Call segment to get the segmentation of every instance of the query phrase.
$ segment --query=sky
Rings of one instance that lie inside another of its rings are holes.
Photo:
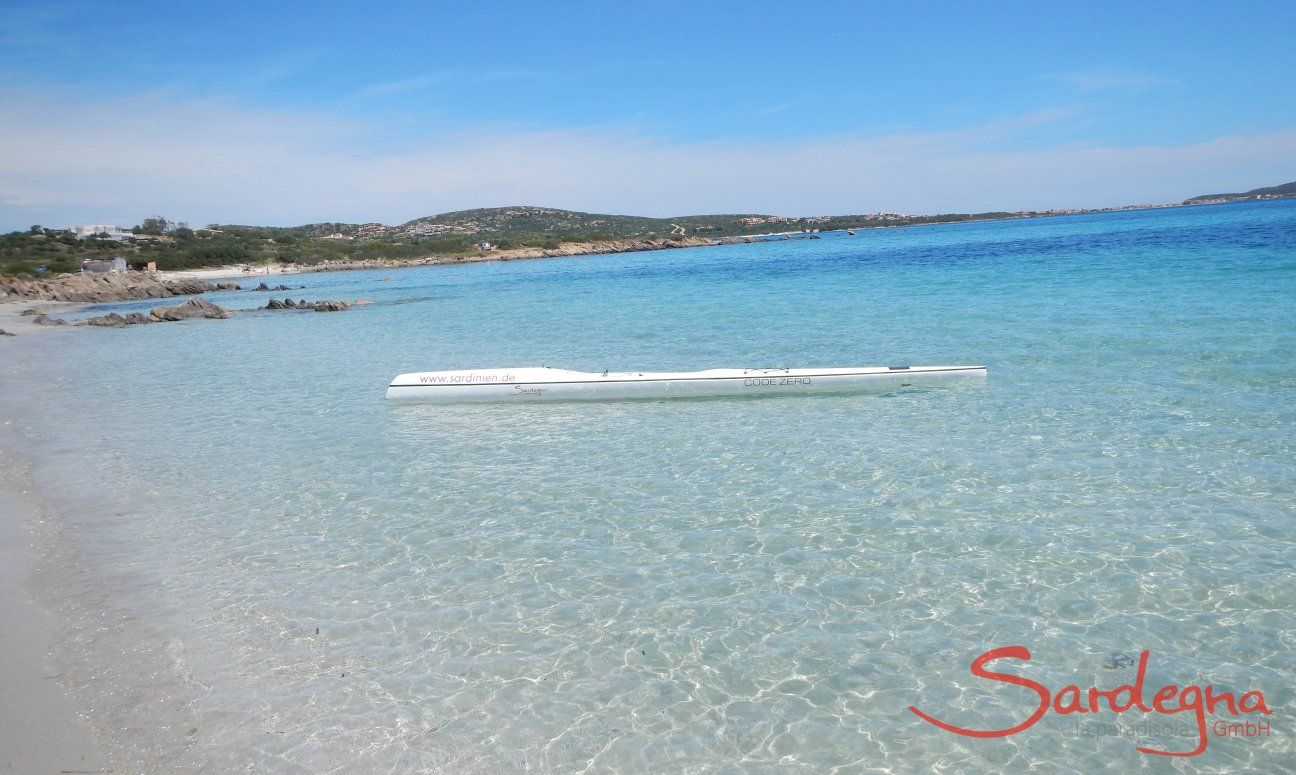
[[[132,225],[153,214],[190,222],[289,225],[324,221],[397,223],[448,210],[521,204],[653,216],[707,213],[854,214],[881,211],[925,213],[1097,207],[1172,200],[1296,181],[1296,2],[782,2],[332,2],[112,3],[0,0],[0,231],[91,223]]]

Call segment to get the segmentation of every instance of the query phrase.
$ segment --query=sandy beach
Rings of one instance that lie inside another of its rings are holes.
[[[6,623],[0,638],[0,752],[0,770],[15,772],[101,772],[107,760],[87,724],[79,717],[76,705],[59,682],[60,676],[48,657],[53,642],[51,617],[37,605],[26,586],[33,562],[27,525],[33,518],[30,510],[8,493],[0,492],[0,615]]]
[[[315,264],[276,264],[238,265],[157,272],[157,278],[164,280],[213,280],[243,278],[248,280],[280,275],[369,269],[395,269],[418,266],[497,262],[543,258],[569,257],[746,243],[763,240],[762,235],[712,239],[708,237],[678,237],[673,239],[645,238],[562,243],[558,248],[525,247],[464,254],[438,255],[406,259],[368,259],[324,262]]]
[[[31,589],[32,575],[37,559],[33,531],[38,519],[35,505],[29,500],[30,488],[21,481],[24,464],[9,450],[0,446],[0,618],[6,623],[0,633],[0,771],[22,773],[108,772],[106,755],[63,683],[50,655],[54,644],[54,623],[51,615],[38,604]],[[5,426],[12,421],[4,417]]]
[[[259,265],[248,270],[241,266],[237,265],[197,269],[166,271],[158,271],[157,276],[163,280],[182,279],[209,280],[216,280],[242,278],[252,279],[279,275],[294,274],[310,271],[319,271],[314,267],[297,267],[290,265],[273,265]]]
[[[674,239],[638,239],[564,243],[555,248],[519,248],[450,255],[435,254],[419,258],[380,258],[301,264],[245,264],[178,270],[61,274],[38,278],[9,278],[8,285],[0,283],[0,304],[10,304],[9,311],[0,313],[0,329],[6,320],[15,325],[14,316],[33,306],[36,300],[63,299],[71,301],[100,303],[120,300],[185,296],[219,289],[200,285],[221,281],[247,287],[275,276],[359,270],[396,270],[410,267],[505,262],[532,259],[573,257],[739,244],[762,241],[752,237],[703,238],[681,237]],[[41,310],[53,316],[57,310]]]
[[[55,330],[56,327],[38,325],[34,323],[35,316],[23,315],[23,310],[34,309],[56,319],[62,314],[85,308],[86,304],[19,299],[17,300],[0,300],[0,329],[18,336],[33,333]]]

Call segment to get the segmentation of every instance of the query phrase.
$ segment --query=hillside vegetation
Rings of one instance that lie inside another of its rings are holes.
[[[417,219],[398,226],[370,223],[353,224],[326,222],[293,227],[271,227],[216,224],[197,230],[156,216],[147,219],[125,239],[79,238],[68,231],[37,227],[0,236],[0,274],[21,275],[78,271],[83,259],[122,256],[134,268],[143,268],[153,261],[160,271],[241,264],[313,264],[383,258],[399,260],[437,256],[480,255],[491,249],[532,248],[555,249],[561,244],[630,239],[684,237],[719,237],[799,231],[849,229],[990,219],[1035,213],[993,213],[914,216],[887,214],[844,216],[790,217],[750,214],[704,215],[664,218],[586,213],[541,207],[519,206],[449,212]]]
[[[1242,193],[1212,194],[1196,196],[1184,201],[1184,204],[1201,204],[1205,203],[1261,199],[1282,198],[1296,196],[1296,181],[1276,186],[1259,188]]]
[[[664,218],[589,213],[541,207],[515,206],[449,212],[413,220],[401,225],[324,223],[295,227],[296,233],[320,237],[336,234],[361,238],[394,240],[459,236],[495,242],[549,236],[571,241],[679,236],[732,236],[806,230],[826,230],[1009,217],[1009,213],[955,214],[927,216],[908,216],[896,214],[790,217],[755,214],[698,215]]]

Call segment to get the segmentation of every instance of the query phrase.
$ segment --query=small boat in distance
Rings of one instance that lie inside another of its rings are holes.
[[[875,367],[718,369],[692,372],[580,372],[543,366],[536,367],[407,373],[396,376],[386,390],[386,398],[393,401],[443,403],[556,400],[617,400],[886,391],[914,386],[925,386],[987,375],[985,366],[879,366]]]

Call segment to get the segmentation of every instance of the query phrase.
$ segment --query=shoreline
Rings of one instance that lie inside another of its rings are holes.
[[[1076,216],[1229,204],[1247,200],[1142,205],[1069,211],[1003,215],[998,217],[921,223],[877,224],[810,232],[800,231],[767,232],[719,237],[706,237],[679,235],[673,238],[637,238],[588,242],[567,242],[554,249],[534,248],[519,248],[461,255],[436,254],[418,258],[401,259],[375,258],[300,265],[292,264],[234,265],[158,271],[157,276],[164,280],[180,279],[203,280],[266,277],[281,275],[388,268],[395,269],[409,267],[600,255],[631,252],[783,241],[775,238],[802,235],[803,240],[811,235],[852,231],[872,231],[1022,220],[1038,220]]]
[[[769,232],[721,237],[686,236],[618,239],[586,242],[565,242],[554,248],[524,247],[464,254],[435,254],[414,258],[378,258],[334,261],[311,264],[243,264],[146,272],[131,270],[127,275],[160,282],[207,282],[221,280],[263,280],[278,276],[302,274],[498,262],[551,258],[559,258],[702,247],[779,242],[791,239],[818,239],[820,234],[853,231],[859,232],[1019,220],[1037,220],[1079,215],[1226,204],[1226,201],[1188,204],[1138,206],[1069,212],[1018,214],[969,220],[857,226],[852,229],[832,229],[826,232],[812,231]],[[0,299],[0,310],[8,301],[29,302],[41,301],[38,297],[12,296]],[[0,314],[0,329],[13,322],[11,317]],[[118,299],[103,299],[93,303],[130,300],[135,297],[123,296]],[[45,282],[62,277],[80,277],[75,274],[48,278]]]
[[[562,243],[558,248],[518,248],[460,255],[435,254],[423,257],[403,259],[379,258],[351,260],[312,264],[271,264],[251,266],[239,265],[158,271],[157,278],[164,280],[208,280],[246,278],[251,279],[285,275],[376,269],[397,269],[422,266],[467,264],[611,254],[741,244],[769,241],[762,235],[720,238],[684,237],[676,239],[641,239]]]
[[[0,749],[0,768],[21,772],[105,771],[108,760],[90,725],[79,715],[74,698],[61,681],[61,674],[53,663],[55,616],[38,603],[30,588],[38,558],[32,535],[32,524],[37,521],[35,510],[23,501],[10,483],[0,484],[0,613],[6,624],[0,640]],[[0,456],[8,466],[8,453]]]
[[[83,713],[57,658],[60,630],[65,624],[40,593],[39,577],[50,558],[40,549],[48,523],[30,478],[30,462],[15,447],[17,412],[6,402],[0,434],[0,615],[5,623],[0,644],[0,769],[21,772],[107,772],[111,761],[107,749]],[[14,380],[13,365],[0,376],[0,384]]]
[[[0,770],[17,772],[88,773],[199,770],[211,763],[187,756],[197,729],[190,707],[195,697],[170,637],[104,594],[102,583],[114,579],[119,583],[132,573],[93,562],[77,544],[79,532],[92,525],[75,523],[81,506],[42,486],[38,472],[46,460],[45,437],[31,418],[40,415],[39,389],[30,385],[31,363],[62,340],[55,336],[38,344],[19,343],[0,373],[0,464],[0,615],[5,617],[0,656]],[[141,702],[143,688],[159,691],[164,699]]]
[[[38,332],[57,330],[64,326],[45,326],[34,323],[36,316],[25,316],[21,314],[23,310],[34,308],[51,317],[55,318],[65,314],[77,312],[93,305],[89,303],[48,301],[36,299],[0,299],[0,329],[16,336]]]
[[[1267,198],[1139,205],[1067,211],[1022,212],[979,218],[922,222],[872,224],[849,227],[832,227],[826,230],[800,230],[711,237],[680,234],[667,237],[645,237],[562,243],[556,248],[528,247],[490,250],[464,254],[433,254],[412,258],[379,258],[344,260],[306,264],[287,263],[244,264],[150,271],[131,270],[129,274],[164,282],[226,280],[351,270],[384,269],[598,255],[685,248],[775,242],[791,239],[818,239],[820,234],[843,232],[858,232],[1021,220],[1037,220],[1076,216],[1209,206],[1296,198],[1296,196],[1279,196]],[[37,296],[15,296],[11,291],[8,296],[0,295],[0,302],[13,298],[39,300]],[[82,275],[75,273],[36,279],[43,282]],[[96,302],[127,300],[138,297],[123,296],[119,299],[103,299]],[[0,281],[21,281],[17,278],[0,277]],[[0,294],[4,294],[5,288],[0,283]]]
[[[552,258],[559,258],[706,247],[820,239],[821,232],[793,231],[719,237],[680,236],[675,238],[645,238],[563,243],[556,248],[525,247],[457,255],[435,254],[417,258],[377,258],[301,264],[230,265],[189,269],[146,271],[131,270],[124,274],[89,275],[99,281],[120,278],[134,278],[135,283],[117,282],[118,288],[91,302],[67,302],[47,301],[37,296],[17,296],[0,297],[0,330],[32,318],[19,318],[17,306],[5,312],[6,304],[78,305],[83,308],[88,305],[138,299],[130,290],[142,285],[176,283],[206,283],[243,279],[264,281],[275,276],[383,269],[400,269],[425,266],[446,266]],[[858,231],[873,231],[968,222],[956,221],[934,224],[877,225],[858,227]],[[62,282],[69,285],[86,276],[78,273],[31,281],[51,285]],[[970,221],[977,223],[1062,216],[1070,212],[1045,216],[1018,216]],[[221,289],[208,288],[156,297],[160,299],[174,296],[198,294]],[[73,308],[65,306],[56,311],[67,312]]]
[[[223,290],[241,290],[235,283],[212,284],[213,280],[262,279],[290,274],[401,268],[436,265],[452,265],[610,254],[751,243],[766,241],[762,239],[733,237],[720,239],[688,237],[675,240],[641,239],[564,244],[554,249],[522,248],[465,255],[433,255],[411,259],[378,258],[300,265],[267,264],[262,266],[233,265],[180,270],[150,271],[129,270],[123,273],[61,274],[55,276],[26,279],[0,277],[0,305],[15,303],[27,306],[64,303],[95,304],[147,299],[164,299]],[[15,307],[11,313],[3,316],[0,328],[6,323],[14,324],[20,311]]]

